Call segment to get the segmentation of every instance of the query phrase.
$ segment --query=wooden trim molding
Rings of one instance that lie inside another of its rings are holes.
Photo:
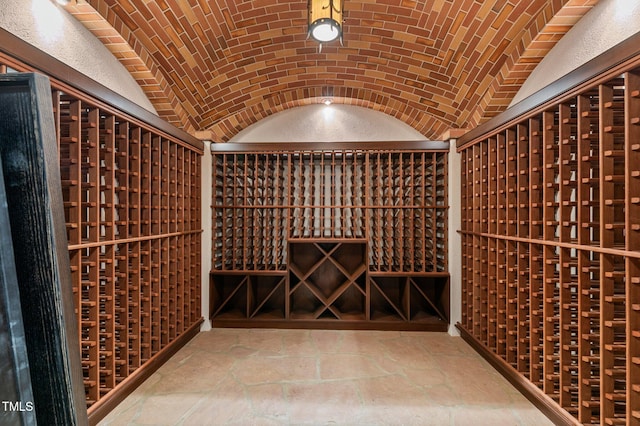
[[[147,379],[192,339],[199,333],[201,325],[204,319],[202,318],[192,325],[182,334],[138,369],[131,374],[112,391],[88,409],[88,417],[90,425],[96,425],[101,420],[139,386]]]
[[[536,238],[525,238],[513,236],[489,233],[457,230],[457,232],[463,236],[479,237],[512,242],[517,243],[533,244],[541,246],[557,247],[567,249],[583,251],[591,251],[595,253],[627,257],[635,259],[640,259],[640,251],[628,251],[623,249],[609,248],[590,245],[583,245],[570,242],[562,242],[554,240],[548,240]]]
[[[271,143],[217,143],[211,144],[211,151],[217,153],[248,152],[301,151],[325,151],[329,152],[339,150],[352,150],[411,151],[415,150],[424,151],[428,151],[449,152],[449,141],[426,141],[396,141],[352,142],[293,142]]]
[[[487,134],[507,127],[515,121],[520,120],[527,114],[533,114],[549,103],[558,102],[558,98],[572,95],[577,91],[582,90],[585,84],[591,85],[599,83],[593,79],[608,80],[622,68],[628,67],[630,61],[640,61],[640,33],[637,33],[561,78],[525,99],[483,124],[471,130],[459,138],[456,145],[458,151],[471,144],[477,139]]]
[[[128,114],[155,128],[183,141],[200,150],[204,149],[204,143],[192,135],[168,123],[153,113],[145,109],[97,82],[57,59],[40,50],[4,29],[0,27],[0,51],[45,74],[49,76],[53,87],[58,84],[72,88],[103,102],[120,111]]]
[[[459,323],[455,326],[460,332],[462,338],[478,353],[488,362],[531,402],[556,425],[578,426],[580,423],[548,396],[519,373],[509,364],[489,350]]]
[[[137,237],[117,239],[105,241],[101,241],[69,245],[68,248],[70,251],[97,247],[140,242],[184,236],[195,235],[204,233],[202,229],[198,229],[196,230],[153,235],[148,235]]]

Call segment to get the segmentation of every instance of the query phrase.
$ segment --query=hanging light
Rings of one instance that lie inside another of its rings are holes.
[[[342,33],[343,15],[342,0],[308,0],[309,15],[308,20],[308,36],[321,43],[325,43],[330,42],[339,38],[342,44]]]

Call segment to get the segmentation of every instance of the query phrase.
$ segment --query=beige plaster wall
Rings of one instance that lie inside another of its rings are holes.
[[[550,84],[614,46],[640,31],[640,0],[600,0],[555,46],[534,70],[513,99],[511,105],[515,104]]]
[[[80,23],[51,0],[0,0],[0,27],[50,55],[67,64],[78,71],[151,112],[156,114],[155,109],[135,80],[103,44]]]

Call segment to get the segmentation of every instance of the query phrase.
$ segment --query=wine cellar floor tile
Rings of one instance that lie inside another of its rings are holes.
[[[133,425],[290,425],[311,424],[383,425],[404,424],[429,425],[549,425],[553,424],[461,339],[442,333],[415,332],[240,329],[216,329],[199,334],[128,397],[101,422],[100,426]]]

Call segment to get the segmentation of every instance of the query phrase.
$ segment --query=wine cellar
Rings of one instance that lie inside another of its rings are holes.
[[[640,423],[640,287],[639,226],[640,210],[640,73],[636,60],[524,116],[496,131],[462,145],[462,218],[463,270],[462,331],[553,400],[573,418],[583,424],[629,425]]]
[[[208,423],[357,424],[530,424],[640,426],[640,2],[616,0],[562,1],[457,0],[428,2],[350,0],[264,1],[30,0],[0,2],[0,74],[5,82],[0,140],[0,190],[19,203],[6,202],[1,263],[7,267],[0,298],[0,337],[7,336],[0,374],[17,379],[4,385],[0,425],[34,417],[40,424],[204,424]],[[46,193],[6,178],[28,173],[44,180]],[[14,150],[31,144],[48,154],[24,164]],[[32,196],[48,218],[20,204]],[[37,231],[44,239],[28,240],[22,230]],[[56,257],[26,256],[18,247]],[[79,421],[60,421],[57,408]],[[47,272],[51,285],[34,271]]]
[[[318,149],[319,144],[295,144],[295,149],[285,144],[213,144],[213,269],[211,273],[211,316],[214,326],[404,329],[447,330],[449,314],[449,286],[447,264],[447,142],[399,143],[357,143]]]

